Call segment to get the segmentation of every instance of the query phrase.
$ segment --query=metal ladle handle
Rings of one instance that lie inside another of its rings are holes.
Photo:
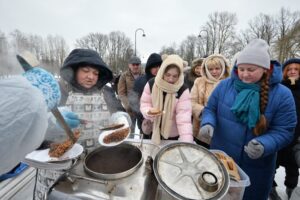
[[[52,109],[51,110],[51,111],[57,120],[58,122],[64,130],[65,132],[71,140],[74,143],[72,144],[76,143],[76,139],[72,131],[65,121],[63,117],[57,107],[56,107]]]

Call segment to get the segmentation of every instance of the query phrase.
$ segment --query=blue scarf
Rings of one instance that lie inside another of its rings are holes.
[[[234,86],[237,91],[238,91],[238,95],[237,95],[233,105],[231,108],[231,110],[239,120],[241,122],[248,125],[249,129],[250,128],[256,127],[255,126],[258,121],[260,116],[259,97],[260,85],[251,83],[243,83],[243,82],[239,80],[235,80],[234,82]]]

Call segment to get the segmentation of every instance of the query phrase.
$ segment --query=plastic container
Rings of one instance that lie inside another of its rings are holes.
[[[242,200],[243,198],[244,193],[246,186],[247,188],[250,184],[250,180],[248,175],[236,164],[238,169],[238,170],[241,180],[239,181],[230,180],[230,185],[229,189],[227,193],[222,199],[223,200]],[[226,153],[220,150],[216,150],[212,149],[210,151],[214,153],[218,152],[228,156]]]

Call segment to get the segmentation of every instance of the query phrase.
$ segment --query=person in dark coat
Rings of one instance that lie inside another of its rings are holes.
[[[162,62],[162,60],[161,55],[160,55],[156,53],[152,53],[149,57],[146,64],[145,69],[145,74],[141,76],[134,82],[133,93],[131,96],[132,98],[129,99],[130,104],[136,114],[137,118],[137,123],[138,127],[142,133],[142,131],[141,126],[144,118],[143,117],[140,111],[140,98],[142,95],[145,86],[147,82],[151,79],[156,76],[157,73]],[[144,135],[144,138],[147,138],[147,135]]]
[[[298,139],[300,136],[300,125],[299,120],[295,129],[294,140],[286,147],[282,149],[278,152],[277,159],[277,169],[280,166],[284,166],[286,174],[285,179],[284,185],[286,186],[286,193],[290,199],[292,192],[298,183],[299,172],[300,160],[300,143]],[[297,116],[298,119],[300,119],[299,114],[300,116],[300,82],[299,78],[300,74],[300,58],[294,58],[286,61],[283,65],[283,79],[282,84],[289,88],[293,95],[295,101]],[[281,199],[278,194],[275,188],[277,185],[274,178],[273,187],[269,196],[270,200],[279,200]]]
[[[221,81],[212,93],[204,110],[202,116],[200,135],[204,137],[211,138],[211,149],[218,149],[223,151],[234,159],[234,160],[249,177],[251,185],[245,188],[243,200],[266,200],[271,190],[276,166],[276,162],[277,152],[289,144],[293,140],[294,131],[297,121],[296,110],[293,96],[290,90],[281,84],[282,76],[282,69],[280,63],[270,60],[269,49],[267,42],[261,39],[254,39],[238,55],[236,64],[233,68],[230,78]]]
[[[89,94],[96,93],[102,93],[108,109],[111,114],[118,111],[124,111],[120,101],[116,98],[114,90],[108,83],[113,80],[113,75],[110,69],[104,62],[100,57],[96,51],[88,49],[74,49],[65,60],[63,65],[61,69],[61,73],[62,81],[60,81],[61,90],[62,96],[60,104],[64,106],[69,96],[70,92],[77,93]],[[90,87],[85,87],[80,84],[77,79],[76,75],[79,69],[86,65],[90,65],[93,68],[99,71],[99,77],[96,83]]]

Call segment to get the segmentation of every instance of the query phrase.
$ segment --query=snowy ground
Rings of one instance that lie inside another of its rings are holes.
[[[280,167],[277,171],[275,178],[277,185],[278,183],[277,191],[280,196],[281,196],[282,200],[286,200],[288,199],[286,193],[285,194],[285,189],[286,189],[284,185],[285,175],[285,169],[282,167]],[[300,187],[300,177],[297,179],[299,180],[298,183],[298,187]]]

